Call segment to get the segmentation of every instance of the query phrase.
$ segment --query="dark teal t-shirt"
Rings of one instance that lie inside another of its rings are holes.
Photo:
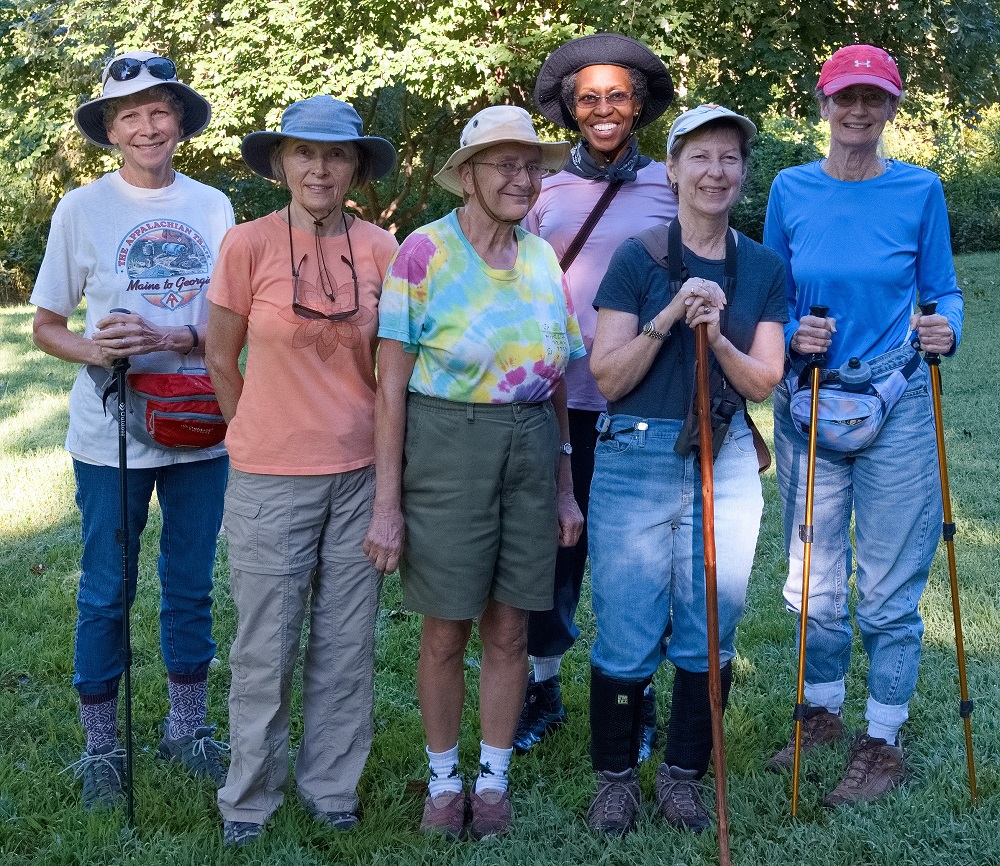
[[[783,263],[775,253],[740,233],[737,246],[737,285],[723,314],[722,332],[740,352],[749,351],[759,321],[783,322],[788,322]],[[609,402],[608,412],[647,418],[685,419],[691,402],[695,351],[693,331],[681,320],[675,324],[646,375],[632,391],[617,401]],[[653,259],[640,240],[631,237],[616,250],[594,301],[595,309],[608,308],[637,315],[640,326],[653,318],[671,301],[668,271]],[[703,259],[684,247],[684,261],[689,277],[703,278],[723,285],[725,261]]]

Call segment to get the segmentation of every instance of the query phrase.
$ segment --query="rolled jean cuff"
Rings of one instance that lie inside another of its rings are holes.
[[[908,720],[908,704],[890,705],[880,703],[870,696],[867,700],[865,716],[867,721],[888,728],[899,729]]]
[[[843,706],[846,698],[845,680],[841,679],[833,682],[815,684],[806,682],[804,690],[805,699],[810,705],[825,707],[832,711]]]

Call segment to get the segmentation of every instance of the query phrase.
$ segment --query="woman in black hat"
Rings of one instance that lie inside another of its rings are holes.
[[[558,125],[582,133],[565,170],[544,181],[541,193],[524,226],[550,242],[560,259],[589,354],[597,321],[592,303],[613,252],[622,241],[644,229],[670,221],[677,213],[677,200],[669,186],[664,165],[639,153],[636,130],[661,116],[674,96],[670,76],[662,61],[643,43],[616,33],[599,33],[572,40],[555,50],[544,63],[535,86],[535,102],[542,114]],[[560,549],[556,566],[553,610],[529,615],[528,649],[533,668],[514,745],[522,754],[565,721],[558,673],[562,655],[569,650],[579,633],[574,621],[587,557],[586,529],[575,547]],[[575,493],[582,512],[586,514],[593,468],[597,418],[606,406],[585,359],[571,361],[567,372],[570,438],[563,446],[571,461]],[[646,727],[642,758],[649,755],[656,732],[655,698],[651,685],[644,699]]]
[[[228,427],[227,440],[231,461],[224,520],[229,542],[230,582],[240,622],[231,654],[230,730],[232,767],[218,796],[226,846],[242,846],[259,837],[268,818],[281,803],[288,772],[291,683],[306,617],[309,625],[303,665],[303,735],[295,760],[295,784],[301,801],[316,820],[338,831],[357,824],[357,787],[372,741],[374,631],[381,577],[361,549],[371,516],[374,487],[375,338],[382,281],[397,245],[391,234],[345,211],[347,190],[388,174],[395,162],[395,150],[386,139],[363,135],[361,118],[349,104],[324,94],[291,104],[282,114],[281,131],[253,132],[242,141],[242,156],[253,171],[286,187],[292,197],[287,207],[234,228],[224,238],[210,292],[208,365]],[[248,346],[244,375],[239,362],[244,343]]]

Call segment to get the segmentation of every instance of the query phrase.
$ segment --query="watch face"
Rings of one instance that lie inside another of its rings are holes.
[[[571,455],[573,450],[571,444],[567,442],[562,444],[560,448],[560,452],[567,455]]]

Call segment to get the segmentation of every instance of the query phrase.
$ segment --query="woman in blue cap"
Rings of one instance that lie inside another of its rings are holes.
[[[208,364],[229,429],[226,442],[232,456],[225,510],[232,592],[238,612],[238,633],[231,651],[230,733],[231,771],[218,797],[226,845],[243,845],[256,839],[281,800],[287,777],[292,676],[307,611],[310,629],[303,665],[303,737],[296,756],[296,783],[300,799],[315,819],[335,829],[350,829],[357,821],[357,787],[372,741],[374,630],[381,576],[361,550],[374,495],[374,358],[378,304],[383,278],[397,245],[391,234],[345,211],[347,190],[386,175],[395,163],[395,151],[387,140],[363,135],[361,118],[350,105],[325,94],[292,104],[283,114],[280,132],[254,132],[242,141],[243,158],[256,173],[285,185],[292,197],[287,207],[231,230],[225,237],[210,292]],[[249,344],[244,375],[238,362],[245,342]]]

